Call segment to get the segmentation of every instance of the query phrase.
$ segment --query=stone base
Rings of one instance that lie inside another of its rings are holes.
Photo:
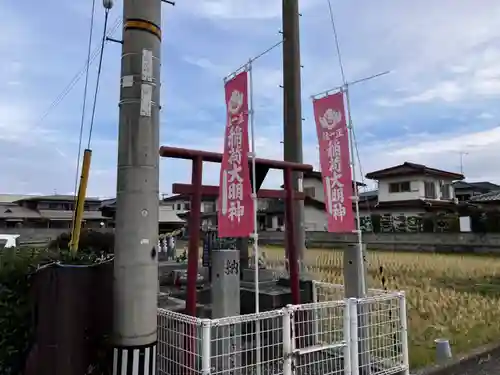
[[[158,296],[158,307],[161,308],[177,312],[184,312],[185,308],[186,308],[185,301],[177,298],[172,297],[165,293],[160,292]]]
[[[276,272],[275,270],[263,269],[259,269],[259,282],[275,281],[275,276]],[[255,270],[253,269],[243,269],[243,277],[242,281],[249,282],[255,282]]]

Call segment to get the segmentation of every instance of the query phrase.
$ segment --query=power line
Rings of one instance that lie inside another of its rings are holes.
[[[106,32],[108,20],[109,13],[109,9],[106,8],[105,12],[105,16],[103,33],[101,41],[101,44],[99,60],[96,83],[94,95],[93,99],[93,103],[91,116],[89,133],[88,138],[88,143],[87,148],[90,149],[91,142],[94,122],[96,108],[98,92],[99,91],[100,81],[104,51],[104,48],[106,40]]]
[[[97,46],[92,52],[91,56],[88,62],[86,60],[85,64],[80,71],[77,72],[71,80],[61,92],[53,101],[47,108],[39,118],[40,119],[36,122],[36,126],[39,126],[48,116],[66,97],[72,90],[80,80],[85,73],[89,63],[91,65],[99,55],[101,48],[100,46]],[[116,31],[121,24],[122,20],[120,16],[114,21],[112,26],[107,34],[107,37],[111,37]]]
[[[342,81],[344,85],[347,83],[346,80],[342,57],[340,49],[340,45],[338,36],[335,23],[332,7],[331,2],[332,1],[328,0],[329,13],[335,41],[338,59],[341,75]]]

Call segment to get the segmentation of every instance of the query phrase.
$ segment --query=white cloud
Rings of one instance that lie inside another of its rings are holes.
[[[493,119],[495,116],[492,114],[488,112],[483,112],[478,115],[479,120],[480,119],[487,120]]]
[[[500,94],[500,47],[490,47],[484,50],[475,51],[460,57],[460,65],[452,67],[449,71],[449,77],[436,82],[420,85],[411,90],[410,95],[391,98],[380,98],[376,101],[379,106],[399,106],[410,103],[443,102],[446,104],[459,104],[465,101],[475,101],[478,97],[483,99],[498,97]],[[427,87],[419,92],[414,93],[423,87]]]

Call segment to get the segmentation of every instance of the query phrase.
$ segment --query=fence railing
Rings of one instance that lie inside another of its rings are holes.
[[[356,364],[360,369],[360,373],[382,374],[390,374],[400,372],[409,374],[409,365],[406,298],[403,292],[389,292],[378,289],[367,289],[367,297],[353,300],[356,300],[357,332],[351,331],[351,338],[357,335],[358,364]],[[313,302],[318,303],[344,298],[344,285],[313,281]],[[355,360],[354,353],[350,359]],[[369,373],[367,367],[371,367]],[[357,349],[353,347],[352,352]]]
[[[408,375],[408,351],[406,325],[406,308],[404,293],[381,293],[361,299],[320,300],[329,298],[327,291],[337,291],[339,286],[322,283],[315,284],[317,302],[298,305],[289,305],[281,309],[266,312],[216,319],[201,319],[158,308],[158,373],[162,375],[194,374],[211,375],[304,375],[308,374],[329,375],[387,375],[399,373]],[[256,340],[256,332],[260,332],[260,340]]]

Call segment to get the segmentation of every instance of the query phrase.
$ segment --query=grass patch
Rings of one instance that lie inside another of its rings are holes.
[[[368,252],[369,265],[367,281],[369,288],[383,289],[382,276],[379,268],[382,267],[385,285],[389,290],[405,290],[407,298],[410,354],[410,363],[412,368],[417,368],[432,364],[435,357],[434,338],[449,338],[454,354],[467,352],[476,347],[497,341],[500,335],[500,258],[463,255],[449,255],[420,253]],[[304,261],[307,270],[320,281],[343,284],[342,263],[343,255],[341,251],[325,249],[308,249]],[[280,267],[284,258],[283,248],[267,247],[263,249],[271,267]]]

